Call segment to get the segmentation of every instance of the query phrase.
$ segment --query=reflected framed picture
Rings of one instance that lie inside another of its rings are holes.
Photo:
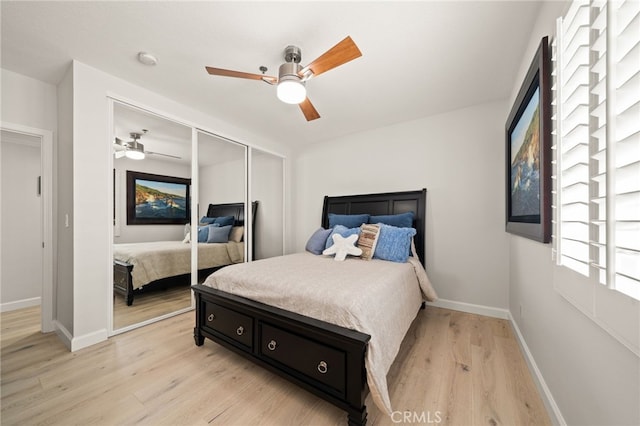
[[[550,242],[551,236],[551,88],[550,59],[548,37],[544,37],[541,41],[505,125],[506,165],[506,231],[521,236],[545,243]]]
[[[127,225],[166,224],[187,224],[190,219],[190,179],[152,174],[133,171],[127,171]]]

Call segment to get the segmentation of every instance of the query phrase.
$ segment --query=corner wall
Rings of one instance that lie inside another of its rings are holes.
[[[320,225],[323,197],[327,195],[341,195],[427,189],[426,258],[427,272],[442,301],[452,301],[486,309],[484,313],[505,317],[508,304],[508,253],[507,236],[504,231],[504,127],[506,103],[493,102],[365,132],[301,148],[294,159],[293,199],[294,205],[293,223],[295,246],[293,251],[303,251],[308,238]]]
[[[558,423],[581,425],[623,425],[640,424],[640,359],[597,324],[573,306],[554,289],[557,283],[575,282],[576,286],[586,288],[590,286],[587,280],[555,265],[551,257],[551,245],[538,243],[512,234],[508,240],[510,255],[509,280],[509,308],[514,321],[547,388],[547,401],[551,401],[552,414]],[[569,2],[544,2],[530,38],[530,43],[523,56],[519,74],[512,92],[511,103],[514,99],[541,38],[546,35],[553,37],[555,32],[555,20],[565,12]],[[635,321],[640,321],[640,316],[636,315]]]
[[[57,202],[57,220],[53,226],[57,231],[57,286],[55,294],[55,319],[57,323],[58,333],[67,346],[71,349],[71,341],[73,334],[73,287],[74,283],[73,270],[74,255],[72,222],[66,220],[67,216],[71,216],[73,205],[73,77],[73,68],[70,66],[57,87],[58,109],[58,139],[56,144],[58,173],[57,178],[58,185]]]

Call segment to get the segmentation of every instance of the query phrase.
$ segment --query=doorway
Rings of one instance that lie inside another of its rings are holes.
[[[42,333],[53,331],[53,234],[52,183],[53,177],[52,132],[13,124],[1,123],[1,150],[0,154],[2,182],[1,194],[2,244],[0,250],[1,265],[0,286],[0,307],[3,312],[37,305],[41,306],[41,329]]]

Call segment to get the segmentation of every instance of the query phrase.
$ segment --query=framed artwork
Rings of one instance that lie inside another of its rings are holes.
[[[187,224],[190,219],[190,179],[158,175],[132,171],[127,171],[127,225],[161,224]]]
[[[548,37],[543,37],[506,122],[506,180],[506,231],[518,235],[545,243],[551,240],[551,78],[550,69],[551,65],[548,42]]]

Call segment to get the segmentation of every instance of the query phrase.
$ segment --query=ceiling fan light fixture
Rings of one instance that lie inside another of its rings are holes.
[[[306,88],[304,83],[298,74],[301,69],[300,65],[294,62],[286,62],[280,66],[278,83],[277,88],[277,97],[283,102],[290,104],[298,104],[302,102],[306,99]]]
[[[306,89],[303,83],[298,78],[294,77],[292,78],[279,81],[277,88],[277,97],[283,102],[290,104],[298,104],[304,101],[306,97]]]
[[[144,145],[134,140],[128,144],[126,149],[125,156],[130,159],[137,160],[141,160],[145,158]]]

